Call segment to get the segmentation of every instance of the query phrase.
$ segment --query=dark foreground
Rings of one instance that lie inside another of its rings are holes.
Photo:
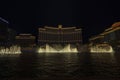
[[[98,54],[83,53],[77,54],[41,54],[37,54],[25,53],[27,54],[17,55],[8,55],[0,56],[0,80],[57,80],[55,79],[60,80],[120,80],[120,55],[119,53],[113,54],[107,54],[109,53],[103,54],[104,53]]]

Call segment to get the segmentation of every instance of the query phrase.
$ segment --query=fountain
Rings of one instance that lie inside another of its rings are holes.
[[[113,46],[107,45],[98,45],[90,47],[90,52],[93,53],[114,53],[114,51],[112,47]]]
[[[78,52],[77,48],[72,46],[71,44],[66,44],[68,45],[63,46],[59,44],[55,44],[51,46],[52,45],[47,44],[43,46],[38,49],[38,53],[78,53]]]
[[[21,52],[21,47],[16,45],[10,47],[9,48],[7,47],[0,47],[0,55],[11,54],[20,54]]]

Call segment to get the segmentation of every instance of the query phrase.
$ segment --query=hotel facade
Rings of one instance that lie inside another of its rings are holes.
[[[58,25],[58,27],[49,27],[45,26],[44,28],[39,28],[38,33],[39,31],[38,36],[38,43],[39,45],[43,43],[56,43],[54,44],[61,43],[77,43],[82,44],[82,33],[81,29],[76,29],[76,27],[69,27],[63,28],[62,25]]]
[[[38,31],[38,44],[40,47],[40,51],[43,52],[41,51],[46,52],[77,52],[79,47],[81,47],[82,43],[82,30],[81,28],[77,29],[76,27],[63,27],[62,25],[58,25],[58,27],[50,27],[46,26],[43,28],[39,28]]]
[[[120,22],[116,22],[111,26],[109,27],[111,28],[105,29],[105,31],[94,37],[92,37],[89,39],[90,43],[90,44],[94,45],[102,43],[107,43],[111,45],[114,49],[120,49]]]
[[[20,34],[16,36],[16,41],[15,39],[16,44],[22,47],[34,47],[36,44],[35,39],[37,38],[31,34]]]

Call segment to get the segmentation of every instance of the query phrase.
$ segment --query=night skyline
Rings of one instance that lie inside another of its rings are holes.
[[[108,0],[104,1],[98,1],[94,0],[90,1],[86,0],[82,1],[74,0],[39,0],[33,1],[25,0],[27,1],[21,0],[16,0],[18,1],[12,0],[3,0],[5,1],[0,1],[1,5],[0,6],[1,13],[0,11],[0,17],[1,17],[9,21],[11,27],[20,33],[28,33],[37,34],[37,29],[46,25],[51,26],[56,26],[57,28],[57,25],[61,24],[64,26],[75,26],[79,28],[80,26],[83,30],[83,39],[86,43],[88,39],[88,38],[92,36],[100,33],[104,31],[104,29],[108,28],[109,27],[115,22],[120,21],[120,15],[119,6],[119,2],[111,1]]]

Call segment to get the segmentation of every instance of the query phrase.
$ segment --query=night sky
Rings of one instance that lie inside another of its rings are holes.
[[[38,31],[38,27],[47,25],[48,26],[56,26],[60,24],[61,24],[64,26],[75,26],[79,28],[80,26],[83,30],[83,36],[84,42],[87,42],[88,38],[92,36],[100,33],[104,31],[104,29],[105,29],[111,26],[114,22],[119,21],[120,21],[120,2],[118,2],[114,0],[110,1],[111,0],[0,0],[0,17],[1,17],[9,21],[10,25],[11,28],[16,30],[19,33],[31,33],[35,35]]]

